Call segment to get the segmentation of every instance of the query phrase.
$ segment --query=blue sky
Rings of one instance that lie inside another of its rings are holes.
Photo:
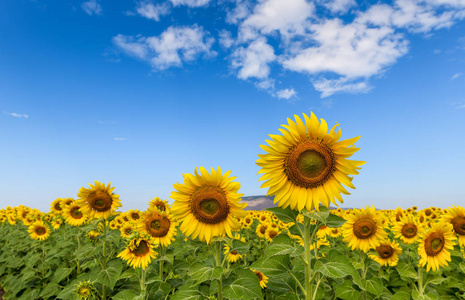
[[[79,188],[95,181],[111,182],[123,203],[123,210],[134,208],[144,209],[152,197],[168,198],[175,182],[182,182],[182,173],[191,173],[199,166],[229,169],[241,184],[240,192],[248,196],[265,194],[258,179],[257,153],[264,153],[259,146],[293,115],[312,112],[332,125],[341,123],[342,139],[362,135],[356,145],[362,149],[352,159],[367,161],[353,182],[357,188],[345,200],[343,207],[374,205],[379,208],[447,206],[464,204],[465,158],[465,0],[421,0],[378,2],[347,0],[272,0],[250,1],[246,0],[84,1],[7,0],[0,3],[0,207],[22,204],[48,211],[51,201],[59,197],[75,197]]]

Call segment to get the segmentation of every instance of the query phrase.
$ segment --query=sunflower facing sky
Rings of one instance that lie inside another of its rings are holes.
[[[453,207],[449,209],[443,218],[444,222],[446,222],[452,224],[455,232],[458,236],[458,241],[460,246],[465,246],[465,209],[460,206],[456,206],[458,207],[453,206]]]
[[[336,129],[340,124],[334,125],[328,133],[328,125],[323,118],[320,123],[312,111],[310,117],[303,113],[305,124],[299,116],[295,115],[295,122],[288,118],[289,125],[282,125],[285,129],[279,129],[283,135],[270,135],[271,140],[267,140],[268,145],[259,145],[267,154],[260,154],[256,164],[262,168],[257,174],[263,174],[259,180],[265,180],[261,187],[269,189],[266,196],[275,196],[273,202],[284,208],[288,206],[295,210],[301,211],[304,207],[308,210],[319,209],[319,202],[328,208],[331,202],[338,205],[335,199],[342,203],[343,199],[340,194],[350,194],[342,185],[355,189],[350,175],[356,175],[364,161],[357,161],[347,159],[360,149],[353,145],[361,136],[340,141],[341,131]]]
[[[418,249],[418,253],[420,256],[419,266],[427,266],[427,271],[431,270],[436,271],[441,267],[448,265],[448,261],[451,261],[451,256],[450,252],[454,247],[456,238],[453,229],[453,224],[440,222],[433,225],[431,229],[427,231],[425,230],[421,233],[420,242]]]
[[[174,241],[174,237],[176,234],[176,227],[177,223],[173,220],[169,214],[164,212],[159,211],[156,207],[153,207],[143,214],[143,216],[139,220],[137,224],[139,230],[145,232],[150,235],[156,244],[160,244],[164,246],[168,246]]]
[[[239,202],[243,194],[236,193],[240,187],[240,183],[232,181],[237,177],[229,177],[231,170],[223,174],[220,167],[215,171],[212,167],[209,174],[204,167],[200,167],[200,175],[195,168],[195,175],[191,174],[183,174],[184,178],[184,184],[177,183],[173,185],[176,190],[171,193],[171,198],[175,200],[172,207],[171,211],[175,219],[181,222],[180,229],[186,236],[190,236],[193,239],[199,237],[200,241],[205,241],[210,244],[212,237],[227,235],[232,238],[232,231],[239,230],[242,226],[236,219],[244,217],[248,214],[243,210],[248,204]]]
[[[106,218],[110,217],[117,208],[121,207],[121,202],[119,198],[119,195],[112,193],[115,188],[116,187],[110,188],[111,182],[106,186],[102,183],[96,180],[95,181],[94,185],[89,183],[90,188],[81,187],[77,195],[78,199],[76,200],[79,206],[81,206],[81,211],[91,219],[94,218]]]

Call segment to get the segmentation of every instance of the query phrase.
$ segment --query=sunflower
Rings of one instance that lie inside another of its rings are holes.
[[[88,239],[92,242],[94,243],[98,241],[101,234],[99,231],[95,230],[92,230],[87,233],[87,235]]]
[[[52,202],[51,205],[51,211],[56,214],[61,214],[63,210],[62,205],[62,198],[58,198]]]
[[[120,232],[122,237],[124,238],[128,238],[133,234],[134,230],[133,225],[129,223],[125,223],[121,228]]]
[[[72,226],[79,226],[85,223],[87,219],[87,217],[80,211],[81,207],[75,202],[66,206],[63,210],[63,218],[64,216],[66,222]]]
[[[400,238],[404,243],[411,244],[415,243],[419,236],[420,230],[421,232],[421,227],[417,220],[411,215],[407,215],[401,218],[399,222],[396,222],[392,229],[393,233],[394,233],[396,238]]]
[[[78,299],[81,300],[86,300],[90,299],[93,295],[94,288],[93,284],[89,281],[84,281],[77,284],[75,291],[75,293]]]
[[[458,241],[460,246],[465,246],[465,209],[460,206],[456,206],[458,207],[453,206],[453,207],[448,209],[447,213],[443,215],[443,220],[444,222],[452,224],[455,232],[458,236]]]
[[[387,237],[387,233],[383,228],[381,224],[382,220],[381,221],[382,216],[372,207],[368,207],[365,209],[355,210],[354,215],[346,215],[347,221],[341,228],[344,242],[348,243],[348,245],[352,250],[359,249],[366,252],[372,248],[379,246],[381,240],[385,240]]]
[[[130,220],[131,221],[135,222],[139,221],[139,220],[141,217],[139,210],[135,209],[136,210],[130,209],[127,213]]]
[[[268,229],[269,225],[269,223],[260,223],[256,228],[256,232],[257,236],[261,238],[265,238],[265,234],[267,229]]]
[[[317,232],[317,238],[323,238],[330,234],[332,228],[329,227],[325,225],[320,225]]]
[[[94,185],[89,184],[90,188],[81,187],[77,195],[78,198],[77,202],[81,207],[81,211],[91,219],[94,218],[107,218],[111,216],[115,210],[121,206],[119,195],[112,193],[115,188],[110,188],[110,182],[107,187],[103,184],[95,180]]]
[[[231,263],[233,263],[237,261],[243,257],[244,256],[240,254],[236,251],[231,251],[230,253],[230,248],[226,243],[224,246],[224,255],[226,256],[226,260]],[[237,233],[233,238],[241,241],[245,243],[245,239],[244,237],[240,237]]]
[[[453,225],[449,223],[444,223],[440,222],[433,225],[431,229],[427,231],[426,230],[421,233],[420,242],[418,249],[418,253],[420,256],[419,266],[423,266],[427,265],[427,271],[431,270],[436,271],[442,266],[447,266],[449,261],[451,261],[451,257],[450,250],[454,248],[456,238],[453,229]]]
[[[41,221],[38,221],[29,226],[28,231],[31,237],[31,238],[42,241],[47,239],[50,235],[50,231],[51,231],[47,225],[45,225],[45,223]]]
[[[375,249],[378,255],[369,255],[370,258],[377,262],[382,266],[386,266],[388,265],[392,267],[396,266],[398,262],[400,253],[402,252],[402,250],[398,243],[389,241],[390,240],[388,240],[381,242]]]
[[[246,216],[243,220],[242,218],[242,223],[244,228],[250,228],[250,227],[253,223],[253,218],[250,216]]]
[[[54,219],[51,223],[53,229],[55,229],[55,230],[60,228],[63,223],[63,219],[60,217],[58,217]]]
[[[195,168],[195,175],[189,174],[184,175],[184,184],[177,183],[173,185],[177,191],[171,193],[171,198],[175,200],[171,210],[173,215],[181,224],[180,229],[186,236],[190,236],[194,239],[198,236],[200,241],[206,241],[208,245],[214,236],[223,236],[226,234],[232,238],[232,231],[241,229],[240,223],[236,221],[237,217],[245,217],[247,213],[244,209],[248,204],[239,202],[243,194],[236,193],[240,187],[240,183],[233,181],[236,177],[229,177],[230,170],[223,174],[219,166],[216,172],[212,167],[210,175],[205,168],[200,167],[200,176]]]
[[[158,211],[163,212],[169,212],[170,208],[169,204],[168,204],[167,200],[162,200],[158,197],[154,197],[149,203],[149,208],[156,208]]]
[[[73,203],[74,203],[75,200],[72,198],[63,198],[61,201],[61,206],[63,209],[67,206]]]
[[[279,230],[274,228],[269,227],[265,232],[265,237],[267,241],[272,242],[275,237],[280,234]]]
[[[340,236],[341,234],[341,232],[339,228],[331,228],[330,232],[329,233],[330,236],[334,238],[336,238]]]
[[[141,217],[137,225],[139,230],[145,232],[151,236],[156,244],[160,244],[164,246],[170,245],[174,239],[174,235],[176,235],[176,226],[177,224],[168,213],[161,212],[155,208],[151,208]]]
[[[253,269],[251,269],[257,276],[258,277],[261,288],[264,289],[266,288],[266,284],[268,283],[268,279],[270,279],[261,272]]]
[[[309,211],[319,208],[320,201],[324,206],[329,207],[330,201],[337,205],[335,198],[342,204],[343,200],[340,193],[349,194],[342,184],[354,189],[352,182],[353,177],[348,176],[358,174],[358,168],[366,162],[361,161],[347,160],[360,148],[355,148],[354,144],[360,137],[339,141],[341,134],[340,130],[336,131],[337,123],[327,134],[328,128],[326,121],[321,118],[321,124],[312,111],[310,118],[304,113],[305,125],[299,116],[295,115],[295,122],[288,118],[289,125],[281,125],[287,130],[279,129],[283,135],[270,135],[272,140],[267,140],[269,146],[261,145],[262,149],[268,153],[260,154],[256,164],[262,168],[257,174],[264,173],[259,180],[269,180],[262,184],[262,188],[270,187],[266,196],[275,196],[273,202],[284,208],[288,206],[299,211],[305,208]]]
[[[153,249],[152,243],[149,238],[142,237],[138,237],[131,240],[127,245],[126,249],[116,256],[119,257],[126,261],[130,266],[134,268],[141,267],[145,270],[145,269],[151,261],[152,258],[155,258],[158,253],[155,251]]]

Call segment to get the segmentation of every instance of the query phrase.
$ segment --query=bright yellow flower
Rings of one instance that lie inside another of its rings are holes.
[[[41,221],[38,221],[29,226],[28,231],[31,237],[31,238],[42,241],[46,240],[50,235],[50,229],[45,223]]]
[[[453,225],[453,228],[455,232],[458,236],[458,241],[460,246],[465,246],[465,209],[460,206],[456,206],[458,207],[453,206],[453,207],[449,209],[447,213],[443,215],[443,222],[449,223]]]
[[[150,235],[153,239],[154,243],[159,244],[166,246],[170,245],[174,241],[174,237],[176,234],[176,226],[177,224],[167,212],[161,212],[155,208],[151,208],[145,213],[142,216],[137,224],[139,231],[143,231]]]
[[[77,202],[81,207],[81,211],[91,219],[94,218],[104,218],[106,219],[112,215],[117,208],[121,207],[121,203],[119,197],[119,195],[112,193],[115,187],[111,188],[109,182],[107,187],[106,185],[96,180],[95,181],[94,185],[89,184],[90,188],[81,187],[77,195],[78,199]]]
[[[392,229],[393,233],[394,233],[396,238],[400,238],[403,242],[408,244],[412,244],[416,242],[419,236],[422,227],[420,225],[416,219],[411,215],[407,215],[402,217],[399,222],[395,223]]]
[[[124,250],[116,256],[119,257],[126,261],[131,267],[136,268],[140,267],[143,269],[145,269],[151,261],[152,258],[155,258],[158,253],[153,250],[152,242],[148,238],[142,237],[138,237],[140,238],[135,238],[130,241],[127,246],[125,250]]]
[[[420,256],[419,266],[423,266],[427,265],[427,271],[431,270],[436,271],[442,266],[447,266],[449,261],[451,261],[451,256],[450,252],[454,247],[456,238],[453,229],[453,225],[449,223],[444,223],[440,222],[433,225],[431,229],[427,231],[425,230],[421,233],[420,242],[418,249],[418,253]]]
[[[377,262],[382,266],[386,266],[388,265],[392,267],[396,266],[398,262],[400,253],[402,252],[402,250],[398,243],[389,241],[390,240],[388,240],[381,242],[375,249],[378,255],[369,255],[369,257]]]
[[[251,269],[257,276],[258,277],[261,288],[264,289],[266,288],[266,284],[268,283],[268,279],[270,279],[261,272],[253,269]]]

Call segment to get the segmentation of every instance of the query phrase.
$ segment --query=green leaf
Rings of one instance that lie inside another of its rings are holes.
[[[277,207],[267,208],[267,210],[273,212],[279,220],[286,223],[291,222],[296,222],[297,214],[298,216],[299,212],[294,210],[292,210],[289,206],[285,209],[281,208],[282,207]]]
[[[58,268],[60,269],[56,270],[52,280],[52,282],[58,283],[67,277],[73,270],[72,268]]]
[[[239,254],[242,255],[246,254],[249,250],[250,248],[249,244],[248,244],[236,239],[235,238],[232,242],[232,247],[230,250],[230,252],[235,251]]]
[[[129,290],[124,290],[113,296],[112,295],[112,299],[117,300],[132,300],[137,297],[137,293],[133,290],[131,289],[127,289]]]
[[[196,283],[201,283],[205,281],[210,280],[219,279],[222,274],[223,270],[220,266],[215,267],[205,266],[204,264],[200,263],[193,263],[189,268],[189,273],[192,279],[196,281]]]
[[[97,277],[97,282],[98,282],[106,286],[112,290],[114,286],[119,279],[123,267],[121,261],[119,260],[113,260],[108,263],[108,264],[106,269],[100,271]]]
[[[396,269],[399,274],[403,280],[409,278],[413,279],[418,280],[418,274],[413,267],[409,265],[403,261],[399,261],[397,266]]]
[[[353,288],[351,282],[347,280],[348,281],[345,281],[343,285],[338,286],[335,291],[335,294],[336,298],[344,299],[345,300],[359,299],[362,297],[361,296],[360,292]]]
[[[302,255],[304,251],[303,247],[298,244],[295,248],[291,239],[288,235],[280,234],[273,241],[265,250],[265,257],[272,257],[276,255],[288,255],[294,257]]]
[[[314,268],[314,270],[321,273],[325,276],[332,278],[342,278],[350,274],[351,274],[351,270],[349,266],[343,263],[335,262],[331,262],[323,263],[323,262],[319,260],[315,263]]]
[[[346,220],[336,215],[332,214],[330,214],[327,219],[326,221],[326,225],[329,227],[334,228],[338,228],[342,226],[346,221]]]
[[[291,234],[301,236],[299,237],[303,237],[304,227],[304,225],[299,222],[297,222],[297,223],[293,225],[288,229]]]
[[[408,293],[404,291],[399,291],[401,292],[397,292],[389,299],[392,300],[410,300],[410,297],[409,293]]]
[[[281,275],[285,274],[288,270],[290,257],[287,255],[276,255],[270,258],[262,258],[254,262],[250,267],[251,268],[257,270],[261,272],[267,276],[276,275]]]
[[[58,284],[54,282],[50,282],[41,292],[39,296],[44,298],[48,298],[54,296],[56,296],[61,290],[60,286]]]
[[[169,299],[174,300],[203,300],[204,298],[198,289],[198,286],[194,285],[192,280],[187,280],[175,294]]]
[[[262,298],[262,294],[261,289],[258,278],[252,270],[240,269],[236,271],[236,279],[230,282],[231,281],[226,280],[224,284],[223,293],[225,298],[234,299],[241,299],[245,300],[258,298]]]
[[[381,279],[376,277],[374,277],[370,279],[365,281],[365,287],[366,291],[370,292],[370,293],[374,294],[379,297],[382,294],[383,290],[383,283]]]
[[[309,212],[307,211],[303,213],[304,216],[308,218],[316,220],[321,223],[324,224],[326,224],[326,220],[330,214],[329,209],[323,206],[320,206],[320,211],[316,211],[316,210]]]

